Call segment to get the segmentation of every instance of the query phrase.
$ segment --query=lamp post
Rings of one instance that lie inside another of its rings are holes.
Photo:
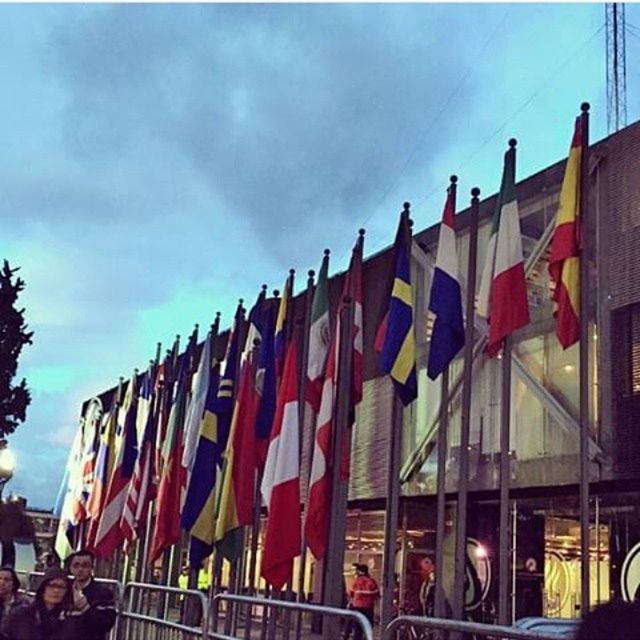
[[[15,462],[16,462],[14,453],[8,448],[6,440],[2,439],[0,442],[0,500],[1,502],[4,487],[8,481],[12,478],[15,467]]]

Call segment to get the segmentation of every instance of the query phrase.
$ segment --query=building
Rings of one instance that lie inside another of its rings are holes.
[[[580,548],[578,510],[579,427],[578,346],[563,351],[555,336],[547,265],[549,233],[553,226],[565,164],[563,160],[517,183],[532,323],[514,336],[511,410],[512,536],[513,616],[540,615],[573,618],[580,614]],[[640,588],[640,284],[640,153],[640,124],[636,123],[592,146],[589,175],[591,320],[589,373],[591,418],[590,449],[591,512],[590,563],[592,604],[618,596],[634,599]],[[402,438],[401,500],[396,562],[399,608],[410,613],[419,607],[420,559],[435,553],[435,480],[440,388],[425,375],[430,334],[426,306],[439,235],[437,225],[414,235],[413,264],[419,387],[419,399],[405,411]],[[376,578],[381,578],[388,446],[391,433],[392,383],[380,375],[372,343],[384,306],[392,264],[389,250],[366,259],[364,270],[364,393],[353,434],[345,574],[350,574],[352,562],[365,562]],[[498,516],[500,393],[501,366],[478,349],[473,374],[468,544],[470,565],[466,607],[473,618],[490,622],[495,619]],[[446,482],[448,498],[446,532],[447,592],[451,590],[459,448],[461,359],[453,363]],[[483,263],[496,196],[481,201],[478,261]],[[463,287],[468,243],[469,209],[458,214],[458,247]],[[320,568],[308,563],[304,590],[318,593]],[[331,307],[335,310],[342,285],[340,274],[330,282]],[[303,472],[306,479],[312,432],[305,424]],[[486,325],[476,320],[476,341],[486,333]],[[295,300],[294,311],[300,318],[303,304],[301,295]]]

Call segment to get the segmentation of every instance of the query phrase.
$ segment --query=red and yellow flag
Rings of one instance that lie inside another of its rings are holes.
[[[554,234],[552,239],[549,263],[549,273],[555,285],[553,296],[555,305],[556,331],[558,339],[564,349],[576,343],[580,337],[580,257],[581,251],[580,198],[582,146],[582,130],[581,119],[577,117],[574,133],[561,190]]]

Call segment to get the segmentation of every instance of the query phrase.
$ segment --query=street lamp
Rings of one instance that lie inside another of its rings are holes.
[[[2,494],[5,484],[12,478],[16,463],[15,454],[9,449],[5,440],[0,440],[0,501],[2,498]]]

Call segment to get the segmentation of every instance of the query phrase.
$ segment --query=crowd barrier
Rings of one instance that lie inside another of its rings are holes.
[[[531,631],[510,627],[463,621],[412,616],[400,616],[389,623],[382,635],[382,640],[455,640],[453,638],[475,640],[559,640],[558,636],[546,635]]]
[[[96,578],[97,582],[107,585],[113,589],[118,615],[116,625],[110,636],[110,640],[299,640],[304,637],[321,637],[329,624],[329,636],[338,640],[373,640],[373,629],[368,619],[357,611],[267,597],[217,593],[210,602],[202,591],[145,583],[131,582],[124,585],[117,580]],[[412,616],[398,616],[381,633],[381,640],[559,640],[559,636],[522,629],[473,622]],[[26,574],[27,584],[26,592],[33,595],[44,572],[31,572]],[[300,622],[304,619],[307,624],[305,629]]]

